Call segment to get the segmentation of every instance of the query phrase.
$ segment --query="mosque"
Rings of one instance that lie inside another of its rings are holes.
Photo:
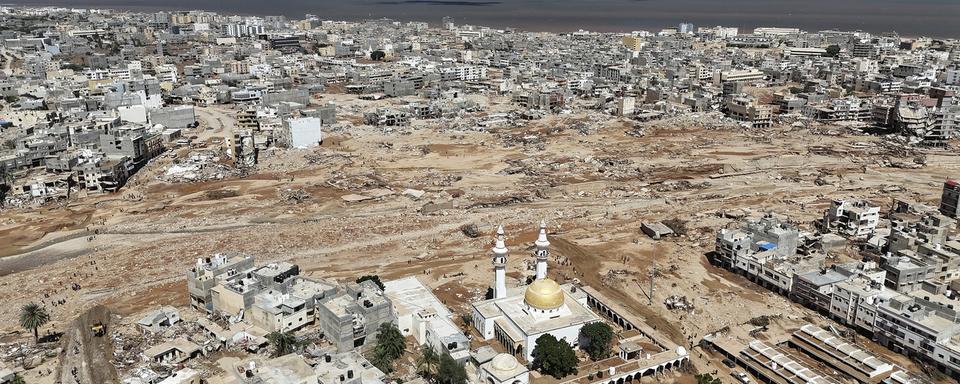
[[[561,285],[547,277],[547,265],[550,243],[547,238],[545,222],[541,221],[539,235],[535,243],[536,269],[536,276],[533,282],[525,287],[507,288],[505,280],[508,250],[505,244],[505,237],[502,225],[497,230],[495,245],[492,250],[494,271],[493,298],[473,303],[473,324],[485,340],[496,339],[510,354],[521,357],[527,361],[532,361],[532,354],[537,338],[547,333],[560,340],[564,340],[574,347],[578,346],[579,331],[584,325],[601,320],[599,316],[592,312],[587,303],[587,294],[571,284]]]

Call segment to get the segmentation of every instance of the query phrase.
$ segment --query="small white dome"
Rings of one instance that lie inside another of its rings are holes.
[[[502,372],[510,372],[516,369],[519,365],[517,360],[514,356],[505,353],[501,353],[494,357],[491,364],[492,369]]]

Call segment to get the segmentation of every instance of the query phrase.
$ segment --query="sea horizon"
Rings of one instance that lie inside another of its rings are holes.
[[[539,32],[571,32],[581,30],[600,32],[628,32],[638,30],[656,31],[686,22],[699,26],[739,27],[745,33],[756,27],[793,27],[812,32],[822,30],[863,31],[873,33],[896,32],[902,36],[915,37],[960,38],[960,29],[955,22],[960,13],[960,1],[942,0],[811,0],[799,4],[787,1],[739,0],[714,1],[710,0],[558,0],[554,1],[534,0],[365,0],[345,2],[330,0],[278,0],[270,2],[243,0],[227,2],[212,0],[172,0],[159,3],[143,0],[92,0],[81,3],[68,0],[21,0],[3,2],[7,6],[50,6],[95,9],[109,9],[142,12],[203,10],[232,15],[258,16],[279,15],[301,20],[305,14],[313,14],[322,19],[352,21],[386,18],[402,21],[421,21],[436,25],[446,16],[454,17],[456,23]]]

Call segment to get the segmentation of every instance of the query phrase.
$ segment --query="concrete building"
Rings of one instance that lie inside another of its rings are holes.
[[[823,268],[819,270],[802,273],[795,276],[789,295],[791,299],[809,308],[817,310],[820,314],[829,314],[833,300],[832,296],[834,286],[838,283],[848,280],[853,276],[846,271],[835,267],[833,268]]]
[[[826,233],[834,231],[843,235],[855,238],[863,238],[872,234],[880,220],[879,212],[880,206],[873,206],[868,201],[862,200],[834,200],[824,215],[821,231]]]
[[[781,36],[795,34],[799,34],[801,31],[797,28],[775,27],[758,27],[753,30],[753,33],[757,35],[772,36]]]
[[[147,361],[158,363],[178,364],[198,356],[202,354],[202,350],[200,346],[182,337],[178,337],[172,341],[162,343],[162,344],[146,349],[143,354]]]
[[[412,335],[419,344],[433,348],[439,354],[448,354],[457,361],[464,362],[469,358],[469,340],[453,321],[453,315],[419,279],[413,276],[385,282],[384,294],[389,298],[393,308],[393,314],[397,321],[398,327],[405,336]]]
[[[144,330],[150,332],[160,332],[173,325],[181,321],[180,314],[174,307],[164,306],[157,310],[151,312],[146,315],[136,323]]]
[[[632,51],[637,52],[641,51],[645,43],[643,38],[638,36],[630,35],[626,35],[621,40],[623,46]]]
[[[900,256],[899,251],[897,256],[888,256],[884,258],[883,268],[886,271],[884,285],[898,292],[907,292],[919,289],[924,282],[928,279],[928,272],[929,268],[925,265],[912,258]],[[911,255],[914,252],[910,251]]]
[[[315,147],[321,145],[323,139],[322,128],[322,119],[315,117],[303,117],[299,118],[284,119],[283,127],[280,131],[276,132],[276,137],[278,144],[292,148],[302,148]]]
[[[799,240],[799,231],[791,225],[782,221],[772,213],[768,213],[758,220],[748,222],[738,229],[722,229],[717,233],[716,252],[716,260],[723,266],[730,269],[744,269],[748,266],[740,260],[742,256],[762,251],[773,251],[776,255],[787,256],[792,256],[796,254]]]
[[[405,126],[409,124],[410,115],[406,112],[398,109],[382,107],[377,109],[373,112],[367,113],[363,116],[368,125],[369,124],[377,126]]]
[[[771,126],[772,110],[772,106],[758,104],[754,99],[743,96],[738,96],[726,98],[724,104],[726,115],[737,121],[743,122],[754,128],[765,128]]]
[[[863,276],[857,276],[850,279],[839,282],[833,286],[830,308],[830,317],[839,323],[851,326],[868,335],[873,335],[876,321],[877,305],[897,295],[897,291],[884,287],[883,282]]]
[[[318,384],[383,384],[386,375],[372,364],[357,351],[353,351],[342,353],[336,353],[327,351],[319,355],[319,362],[314,368],[319,380]],[[319,354],[314,353],[315,357]]]
[[[630,96],[626,96],[618,100],[617,111],[617,115],[622,116],[632,116],[635,112],[635,107],[636,101],[634,97]]]
[[[955,308],[960,308],[960,301],[925,291],[917,291],[907,295],[901,295],[893,298],[879,306],[875,337],[878,343],[896,352],[918,357],[933,364],[939,369],[948,373],[955,378],[960,378],[960,343],[957,338],[960,333],[960,319]]]
[[[872,106],[868,101],[857,98],[852,97],[843,99],[833,99],[826,102],[807,104],[803,111],[805,115],[819,121],[827,122],[850,121],[858,121],[863,122],[871,120],[873,116]]]
[[[326,298],[335,294],[337,290],[335,285],[299,276],[295,276],[284,291],[272,289],[264,290],[255,296],[253,305],[249,309],[248,316],[251,323],[269,332],[277,331],[282,332],[297,330],[308,324],[314,323],[316,319],[316,306]]]
[[[666,225],[660,222],[641,222],[641,231],[643,232],[652,238],[658,240],[664,237],[674,234],[673,230]]]
[[[158,124],[168,128],[178,128],[183,129],[197,126],[197,122],[195,110],[193,106],[184,105],[186,106],[178,106],[168,107],[151,110],[149,114],[150,123],[155,125]]]
[[[762,71],[755,69],[747,69],[743,70],[729,70],[716,72],[714,76],[714,81],[715,85],[719,85],[725,82],[744,82],[759,81],[764,79],[766,75]]]
[[[390,301],[372,281],[365,281],[360,284],[352,283],[342,286],[340,294],[324,301],[317,308],[318,321],[325,338],[329,341],[340,351],[347,351],[367,345],[376,336],[378,328],[382,323],[395,322]]]
[[[196,265],[187,272],[187,286],[192,307],[205,312],[213,312],[213,306],[211,290],[223,281],[228,281],[241,276],[254,269],[254,260],[253,256],[216,254],[211,257],[198,259]]]
[[[949,217],[956,219],[960,218],[960,183],[952,179],[948,179],[944,184],[939,209],[941,213]]]
[[[259,362],[255,360],[248,363],[243,373],[244,377],[254,379],[250,382],[269,384],[312,384],[319,383],[319,377],[313,368],[303,359],[305,358],[295,353],[291,353],[286,355]]]

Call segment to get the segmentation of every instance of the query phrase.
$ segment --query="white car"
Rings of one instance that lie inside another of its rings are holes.
[[[733,372],[732,375],[740,382],[744,384],[750,384],[751,380],[749,376],[744,372]]]

